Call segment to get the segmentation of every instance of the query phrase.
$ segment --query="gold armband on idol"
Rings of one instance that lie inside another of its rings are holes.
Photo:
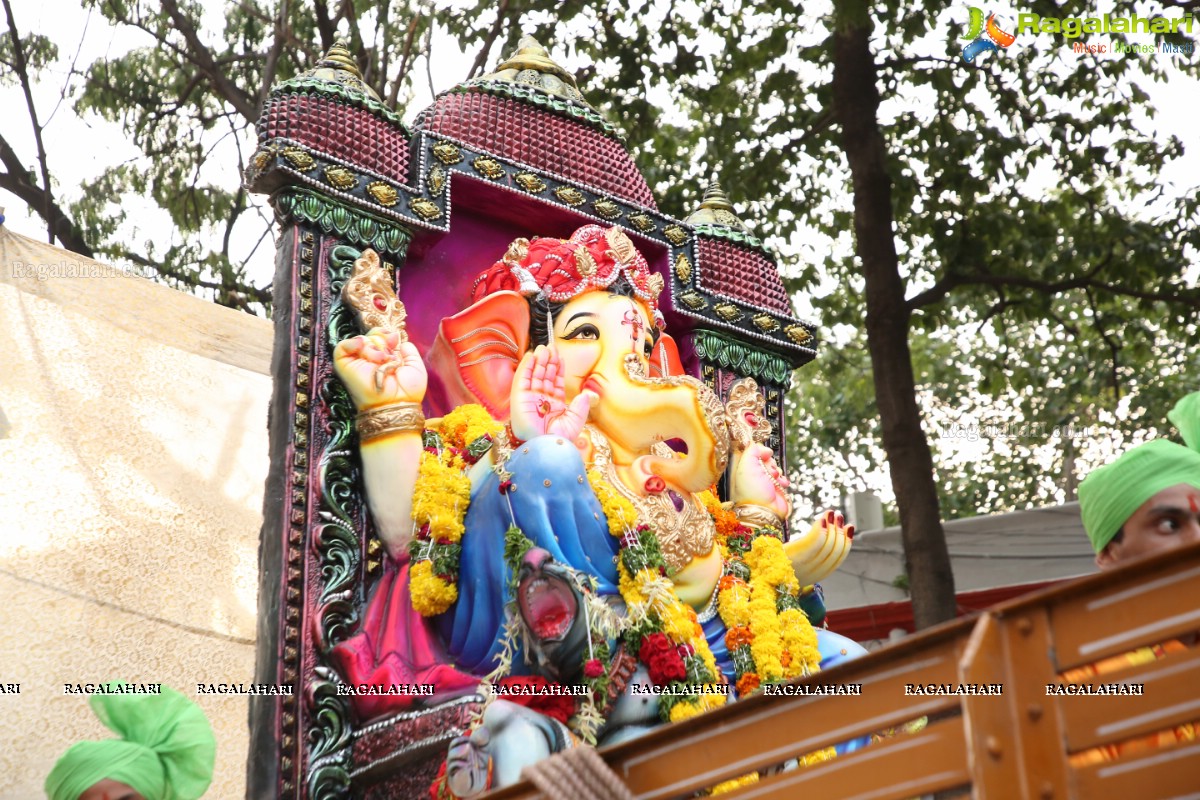
[[[733,510],[739,522],[751,528],[771,527],[782,530],[783,521],[772,509],[759,505],[746,503],[733,505]]]
[[[360,412],[356,418],[356,425],[361,444],[396,433],[424,431],[425,419],[419,403],[397,403]]]

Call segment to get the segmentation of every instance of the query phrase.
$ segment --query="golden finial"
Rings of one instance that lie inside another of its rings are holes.
[[[350,72],[356,77],[361,79],[362,75],[349,49],[348,43],[343,37],[338,37],[329,50],[318,63],[318,66],[344,70]]]
[[[692,225],[717,225],[732,228],[743,231],[747,230],[745,226],[737,217],[727,194],[715,179],[710,182],[703,195],[699,207],[688,216],[685,221]]]
[[[364,94],[377,101],[380,99],[377,94],[364,80],[346,39],[338,36],[330,48],[318,62],[316,66],[304,73],[302,77],[311,78],[337,83]]]
[[[519,40],[517,51],[501,63],[494,72],[483,76],[477,80],[487,82],[502,82],[528,85],[552,95],[565,97],[581,104],[588,105],[579,90],[575,77],[551,58],[548,51],[534,37],[526,35]]]
[[[533,36],[525,35],[519,40],[517,52],[511,56],[498,66],[496,72],[512,69],[519,70],[531,69],[546,74],[554,75],[577,89],[577,84],[574,76],[550,58],[549,53]]]

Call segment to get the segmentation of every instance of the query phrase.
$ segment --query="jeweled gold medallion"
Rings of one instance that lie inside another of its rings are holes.
[[[568,205],[574,207],[578,206],[585,202],[586,198],[576,189],[572,187],[559,187],[554,193],[556,197]]]
[[[671,225],[664,229],[664,235],[673,245],[680,246],[687,240],[687,234],[685,230],[679,226],[675,225]]]
[[[675,272],[676,276],[680,282],[686,284],[690,281],[692,270],[690,262],[686,255],[681,253],[677,258],[675,264]]]
[[[654,231],[656,226],[651,218],[644,214],[640,213],[629,216],[629,220],[634,226],[638,230],[643,233],[648,233]]]
[[[497,180],[504,176],[505,172],[503,167],[494,159],[486,157],[481,157],[476,159],[471,163],[474,170],[490,180]]]
[[[531,193],[541,193],[548,187],[539,177],[532,173],[526,172],[522,172],[515,175],[514,179],[519,186],[524,190]]]
[[[324,173],[327,181],[336,188],[344,191],[352,188],[357,185],[358,179],[351,171],[343,167],[337,166],[330,166],[325,168]]]
[[[424,198],[418,198],[410,201],[410,207],[417,215],[426,220],[431,220],[440,216],[441,212],[437,205],[429,200]]]
[[[463,157],[459,149],[456,145],[446,142],[440,142],[432,148],[433,153],[443,164],[452,165],[463,160]]]
[[[803,345],[813,338],[811,333],[801,325],[791,325],[786,328],[784,332],[790,340],[799,345]]]
[[[394,206],[398,200],[398,193],[395,188],[381,181],[374,181],[367,185],[366,190],[377,202],[386,207]]]
[[[446,180],[446,174],[443,168],[439,166],[434,166],[430,171],[428,177],[428,182],[431,193],[435,195],[440,195],[445,186]]]
[[[261,170],[265,168],[270,163],[274,156],[274,152],[269,148],[264,148],[257,151],[252,160],[253,165],[256,169]]]
[[[733,322],[739,320],[742,316],[741,311],[734,305],[727,303],[722,303],[715,305],[713,310],[719,317],[728,322]]]
[[[605,219],[612,220],[620,216],[621,212],[619,207],[612,201],[608,199],[596,200],[593,206],[598,215]]]
[[[283,150],[282,154],[286,160],[296,168],[305,171],[312,169],[315,164],[315,159],[302,149],[291,147]]]
[[[769,315],[765,314],[760,314],[752,317],[752,320],[759,329],[766,333],[772,332],[779,328],[779,323]]]

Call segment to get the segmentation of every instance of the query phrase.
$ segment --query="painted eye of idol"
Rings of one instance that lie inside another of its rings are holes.
[[[568,331],[562,338],[566,340],[574,340],[578,339],[589,340],[598,340],[600,337],[599,331],[594,324],[585,323],[577,326]]]

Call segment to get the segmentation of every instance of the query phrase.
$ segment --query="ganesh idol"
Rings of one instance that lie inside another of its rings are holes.
[[[662,721],[678,720],[862,652],[856,644],[811,624],[824,610],[811,586],[837,568],[848,551],[852,531],[832,511],[785,545],[780,532],[789,513],[788,484],[765,443],[770,433],[760,394],[750,378],[735,383],[724,404],[707,385],[685,374],[658,305],[663,283],[622,230],[587,224],[567,238],[520,239],[475,279],[466,309],[441,321],[436,342],[424,355],[405,337],[403,310],[373,252],[365,252],[344,294],[369,332],[338,344],[334,367],[355,403],[366,494],[374,526],[390,558],[357,633],[334,649],[333,659],[345,683],[361,685],[435,684],[435,699],[479,692],[483,681],[495,696],[477,729],[451,750],[448,766],[454,796],[466,797],[515,779],[523,762],[578,740],[613,742]],[[368,720],[408,708],[415,700],[402,694],[352,697],[356,714]],[[540,705],[502,691],[516,685],[585,687]],[[638,682],[676,689],[635,703],[627,689]],[[435,421],[422,415],[428,392],[455,410]],[[500,744],[509,730],[515,732],[506,757]],[[727,475],[727,498],[714,488]]]

